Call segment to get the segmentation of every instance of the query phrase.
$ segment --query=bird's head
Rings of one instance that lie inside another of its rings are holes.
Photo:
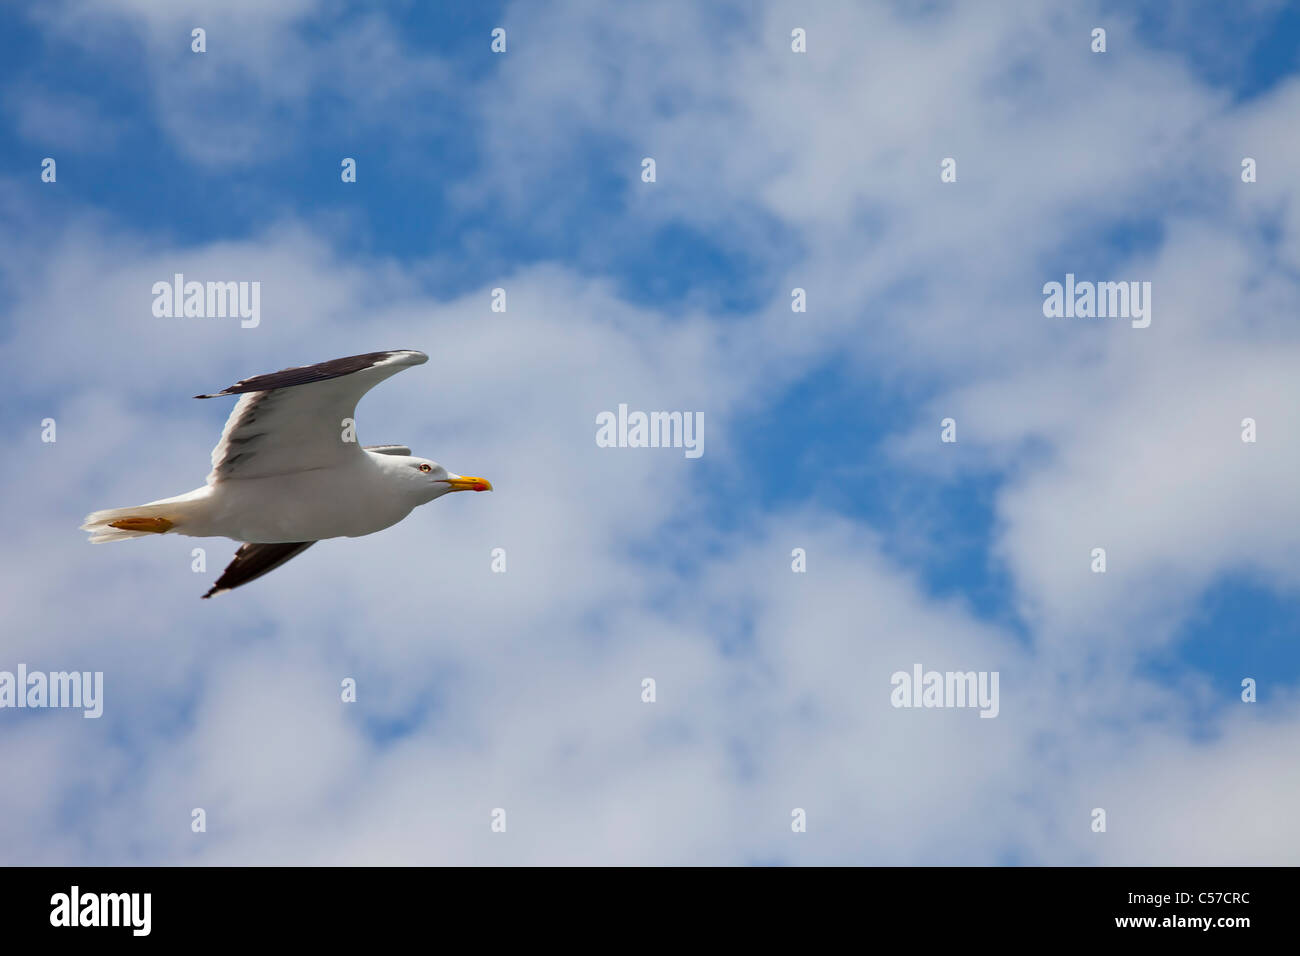
[[[407,476],[420,491],[420,497],[425,501],[431,501],[445,494],[456,491],[492,491],[492,485],[487,479],[473,476],[463,476],[450,472],[435,461],[409,456],[406,460],[407,468]]]

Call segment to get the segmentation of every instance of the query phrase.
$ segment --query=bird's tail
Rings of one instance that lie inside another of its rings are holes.
[[[91,533],[90,543],[101,543],[154,534],[163,534],[179,530],[189,513],[196,503],[190,494],[132,507],[96,511],[87,516],[81,529]]]

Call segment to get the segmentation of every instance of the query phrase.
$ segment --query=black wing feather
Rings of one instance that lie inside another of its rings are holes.
[[[275,569],[309,547],[316,542],[298,542],[294,543],[246,543],[241,545],[234,558],[210,590],[201,597],[206,599],[216,593],[233,589],[249,582]]]
[[[266,391],[327,380],[344,376],[369,368],[384,360],[408,350],[387,350],[345,357],[307,366],[290,368],[245,379],[217,393],[194,396],[198,398],[209,398],[258,391]]]

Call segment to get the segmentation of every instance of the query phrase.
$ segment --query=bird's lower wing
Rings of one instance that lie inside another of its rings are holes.
[[[298,542],[294,543],[245,543],[240,546],[234,558],[210,590],[201,597],[208,598],[215,594],[241,586],[273,570],[311,546],[314,542]]]

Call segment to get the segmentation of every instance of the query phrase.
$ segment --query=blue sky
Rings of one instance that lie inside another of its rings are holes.
[[[1300,537],[1296,296],[1300,289],[1299,15],[1294,4],[1074,4],[1066,14],[1023,3],[906,8],[882,4],[492,4],[171,4],[149,0],[69,0],[0,11],[3,343],[14,396],[5,406],[6,603],[15,606],[0,667],[103,669],[108,694],[100,722],[61,712],[0,712],[0,758],[34,769],[0,804],[0,856],[9,862],[1294,863],[1300,831],[1289,819],[1266,841],[1253,828],[1299,797]],[[382,348],[421,348],[432,360],[375,391],[357,415],[363,441],[401,441],[463,473],[488,475],[498,491],[436,503],[380,536],[321,544],[271,576],[211,602],[196,601],[236,545],[171,537],[89,549],[76,529],[85,512],[173,495],[199,485],[227,408],[188,398],[251,374]],[[1003,674],[999,718],[889,708],[889,676],[913,665]],[[175,273],[263,283],[262,325],[151,317],[149,286]],[[1153,324],[1044,318],[1041,287],[1067,274],[1153,283]],[[703,411],[707,452],[596,448],[594,415],[618,407]],[[1202,785],[1246,768],[1255,784],[1238,794]],[[492,807],[512,813],[508,835],[487,829]],[[808,808],[809,832],[790,834],[790,808]],[[344,676],[362,688],[355,706],[337,700]],[[1110,832],[1090,831],[1091,808],[1108,808]],[[1239,441],[1244,416],[1260,421],[1258,444]],[[192,807],[214,820],[207,834],[190,833]],[[207,53],[189,51],[191,27],[207,28]],[[1259,703],[1240,701],[1242,678],[1259,681]],[[1109,552],[1105,576],[1088,570],[1095,546]],[[807,289],[808,312],[790,312],[791,288]],[[940,183],[939,163],[955,156],[958,182]],[[46,415],[59,422],[54,446],[38,440]],[[357,183],[340,182],[341,158],[357,159]],[[508,290],[507,314],[488,309],[494,287]],[[193,546],[207,548],[207,573],[190,571]],[[493,547],[509,552],[507,574],[491,573]],[[57,183],[40,182],[43,157],[57,158]],[[1245,156],[1258,159],[1259,182],[1240,181]],[[790,51],[793,27],[807,29],[808,53]],[[789,569],[794,547],[808,551],[806,575]],[[656,158],[657,182],[640,181],[642,157]],[[1108,29],[1107,52],[1088,49],[1096,26]],[[496,26],[508,31],[504,55],[488,49]],[[661,700],[639,700],[649,674]],[[959,441],[938,441],[950,415]]]

